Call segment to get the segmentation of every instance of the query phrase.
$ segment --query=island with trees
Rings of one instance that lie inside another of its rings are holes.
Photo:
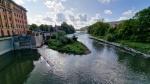
[[[59,31],[61,30],[58,31],[51,36],[51,39],[48,45],[49,48],[59,51],[59,52],[72,54],[79,55],[89,54],[91,51],[81,42],[77,41],[77,37],[76,36],[70,37],[72,38],[67,37],[65,32],[63,31]]]
[[[51,36],[47,38],[47,40],[45,42],[46,46],[47,44],[49,48],[56,50],[62,53],[65,53],[78,55],[82,55],[91,53],[91,52],[83,43],[78,41],[76,36],[70,37],[72,38],[67,37],[67,34],[71,34],[75,33],[75,28],[71,25],[69,25],[65,22],[64,22],[60,25],[62,26],[58,26],[54,25],[56,26],[54,27],[48,25],[44,25],[42,24],[39,26],[35,25],[37,24],[32,24],[29,29],[33,31],[39,31],[50,32],[51,34]]]
[[[150,43],[149,45],[150,41],[150,7],[149,7],[147,8],[146,8],[136,13],[133,18],[124,21],[117,26],[115,27],[110,26],[108,23],[100,22],[98,22],[88,27],[88,33],[92,36],[103,39],[108,41],[120,43],[120,44],[125,45],[127,46],[143,52],[146,53],[150,54]]]

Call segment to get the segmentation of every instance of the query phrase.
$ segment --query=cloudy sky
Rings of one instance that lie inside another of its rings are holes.
[[[34,23],[39,25],[42,24],[55,25],[55,24],[59,25],[60,23],[65,21],[66,22],[69,24],[71,24],[76,28],[80,28],[85,26],[90,25],[96,22],[97,20],[105,18],[104,19],[104,21],[108,22],[109,21],[117,21],[121,20],[128,19],[134,16],[135,13],[141,10],[150,6],[150,0],[13,0],[17,3],[21,5],[27,9],[28,10],[27,14],[28,18],[28,23],[30,24]]]

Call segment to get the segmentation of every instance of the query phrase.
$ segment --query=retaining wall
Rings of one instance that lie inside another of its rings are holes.
[[[5,38],[0,38],[0,55],[1,55],[14,49],[13,46],[13,38],[12,37],[9,37]]]

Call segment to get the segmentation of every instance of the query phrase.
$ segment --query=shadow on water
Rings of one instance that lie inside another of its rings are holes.
[[[124,50],[119,49],[121,48],[113,47],[113,46],[102,43],[95,41],[94,40],[93,45],[97,51],[102,52],[103,52],[106,47],[107,50],[106,51],[110,53],[109,51],[115,50],[113,52],[113,54],[114,52],[117,57],[117,61],[123,65],[127,65],[126,66],[128,69],[137,73],[144,73],[148,76],[150,77],[149,74],[150,76],[150,66],[149,68],[150,64],[150,57],[145,57],[141,55],[128,52]]]
[[[147,57],[149,58],[139,55],[134,55],[127,53],[125,53],[117,52],[118,55],[119,53],[118,57],[118,61],[123,64],[125,64],[128,68],[133,70],[138,73],[146,73],[148,75],[149,74],[150,76],[150,66],[149,68],[150,64],[150,57]]]
[[[22,50],[18,51],[12,51],[3,55],[0,56],[0,84],[22,84],[27,78],[27,77],[34,68],[34,66],[33,62],[39,59],[40,57],[40,56],[37,52],[36,50]]]

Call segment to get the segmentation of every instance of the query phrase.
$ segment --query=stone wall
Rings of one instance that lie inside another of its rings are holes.
[[[12,37],[9,37],[5,38],[0,38],[0,55],[1,55],[12,50],[13,50],[13,38]]]

